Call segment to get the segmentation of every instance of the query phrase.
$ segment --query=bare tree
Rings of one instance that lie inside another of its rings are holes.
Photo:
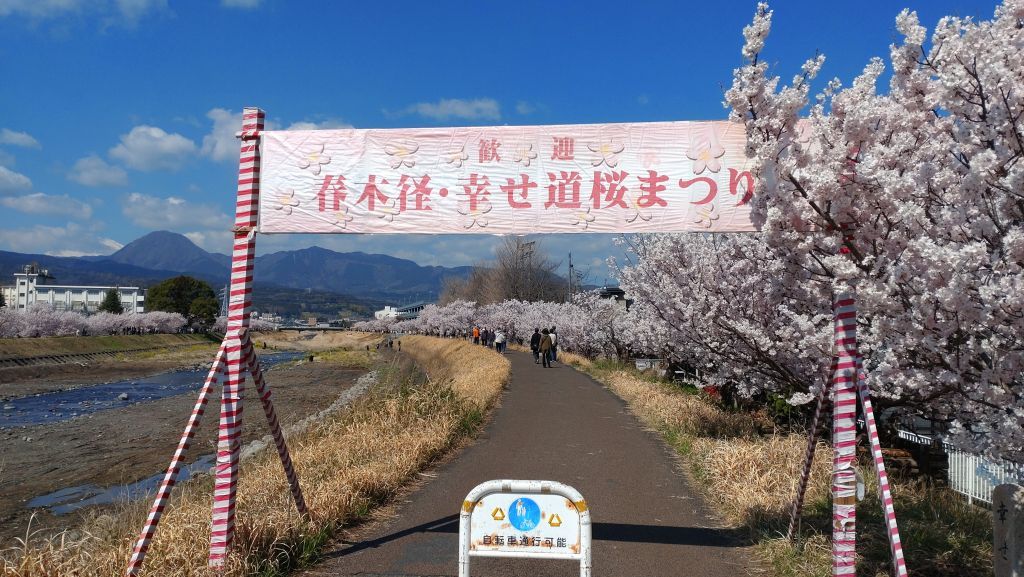
[[[459,299],[473,301],[483,304],[494,303],[512,299],[528,301],[565,301],[567,282],[556,273],[560,263],[553,261],[543,250],[540,241],[527,241],[518,237],[508,237],[496,248],[494,261],[477,264],[467,279],[449,279],[445,284],[439,301],[443,304]]]

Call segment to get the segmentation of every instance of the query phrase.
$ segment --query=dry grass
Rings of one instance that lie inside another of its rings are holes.
[[[453,389],[462,397],[473,402],[481,410],[489,409],[508,380],[511,369],[509,360],[487,348],[474,345],[469,341],[457,339],[444,339],[421,336],[407,336],[402,339],[404,351],[411,355],[422,368],[434,379],[449,380]]]
[[[251,338],[256,347],[295,349],[313,351],[323,351],[335,349],[348,350],[365,350],[366,346],[372,347],[381,340],[381,335],[366,333],[343,331],[314,331],[282,331],[259,333],[254,333]]]
[[[806,439],[794,435],[774,436],[745,439],[727,439],[699,438],[693,440],[690,461],[708,493],[714,496],[717,509],[730,523],[754,527],[770,525],[788,517],[801,473],[803,457],[806,447]],[[831,449],[819,442],[806,497],[808,502],[828,497]]]
[[[160,349],[164,347],[192,344],[205,346],[212,342],[206,335],[178,334],[160,334],[154,335],[73,336],[5,339],[0,339],[0,357],[19,357],[104,352],[124,349],[145,348]]]
[[[312,561],[332,534],[345,523],[366,516],[374,505],[387,500],[420,470],[478,425],[486,407],[492,406],[510,374],[507,360],[487,350],[452,341],[420,337],[405,339],[403,348],[428,371],[424,375],[409,361],[398,360],[381,369],[382,381],[374,392],[341,416],[317,425],[288,441],[313,518],[303,519],[296,514],[280,465],[272,451],[243,465],[239,484],[236,539],[225,575],[275,575]],[[145,516],[147,503],[135,503],[117,512],[94,517],[78,529],[50,538],[31,536],[21,548],[5,552],[2,562],[4,576],[115,575],[123,572],[132,544]],[[175,495],[147,557],[144,574],[164,576],[207,575],[206,560],[213,482],[208,478],[185,484]]]
[[[671,431],[676,435],[722,437],[754,437],[758,430],[755,421],[747,414],[726,412],[708,402],[701,396],[681,393],[669,384],[653,382],[639,377],[634,371],[617,370],[603,373],[602,381],[627,402],[631,407],[648,425],[661,431]]]
[[[830,505],[831,448],[822,442],[818,446],[806,495],[802,528],[794,544],[784,539],[806,449],[806,439],[799,435],[759,435],[765,424],[761,415],[726,412],[708,399],[614,363],[591,360],[571,354],[560,354],[560,359],[591,374],[624,399],[645,424],[659,431],[686,460],[701,490],[722,517],[734,526],[747,528],[760,554],[778,575],[786,577],[825,577],[831,574]],[[967,504],[950,490],[925,483],[895,479],[892,485],[896,510],[911,576],[978,577],[992,574],[991,513]],[[883,577],[889,573],[890,556],[876,483],[869,466],[860,468],[865,472],[867,498],[858,505],[858,574]]]

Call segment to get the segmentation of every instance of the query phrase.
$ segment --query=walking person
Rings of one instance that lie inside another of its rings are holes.
[[[542,332],[539,348],[542,361],[542,366],[545,368],[551,368],[551,360],[550,356],[552,345],[551,339],[549,331],[545,328]]]
[[[506,336],[503,330],[499,328],[496,332],[494,337],[495,341],[495,347],[496,351],[500,354],[504,354],[506,342]]]
[[[534,360],[535,364],[539,364],[540,360],[540,348],[541,336],[539,328],[535,328],[535,331],[531,337],[530,342],[530,348],[533,355]]]
[[[472,330],[473,342],[474,344],[478,344],[480,343],[480,339],[481,333],[480,329],[478,326],[474,326]]]
[[[557,350],[558,342],[556,330],[556,327],[552,326],[550,330],[551,346],[551,358],[552,362],[557,361]]]

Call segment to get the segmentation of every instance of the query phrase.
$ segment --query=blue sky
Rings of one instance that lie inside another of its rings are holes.
[[[185,233],[206,250],[228,252],[238,145],[234,139],[243,106],[260,106],[276,128],[353,126],[362,128],[723,119],[722,94],[741,59],[742,27],[750,21],[756,2],[727,1],[696,5],[686,2],[294,2],[279,0],[0,0],[0,250],[60,255],[107,254],[149,231],[163,229]],[[872,55],[885,57],[897,36],[893,20],[902,7],[914,9],[930,29],[943,14],[991,18],[993,1],[911,0],[834,3],[791,0],[772,3],[776,18],[765,56],[787,80],[816,49],[827,55],[823,78],[839,77],[847,86]],[[487,257],[498,239],[490,236],[260,236],[259,253],[317,245],[337,250],[387,253],[430,265],[467,265]],[[570,251],[596,284],[606,279],[606,257],[620,254],[611,235],[550,235],[543,242],[559,261]]]

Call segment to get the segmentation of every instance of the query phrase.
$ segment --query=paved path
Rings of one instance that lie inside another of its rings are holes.
[[[367,577],[448,576],[457,574],[458,509],[469,490],[480,482],[493,479],[542,479],[564,482],[578,489],[589,503],[593,522],[593,575],[616,577],[648,577],[671,576],[736,577],[748,574],[752,555],[731,530],[718,528],[677,470],[668,448],[653,434],[645,431],[620,400],[589,377],[561,364],[547,370],[534,364],[529,354],[512,352],[512,381],[487,428],[475,443],[436,471],[437,477],[410,495],[408,502],[398,505],[396,517],[369,529],[366,541],[344,544],[326,555],[326,560],[306,575],[319,577],[357,575]],[[578,575],[578,562],[566,561],[473,558],[472,576],[516,576],[545,577]]]

